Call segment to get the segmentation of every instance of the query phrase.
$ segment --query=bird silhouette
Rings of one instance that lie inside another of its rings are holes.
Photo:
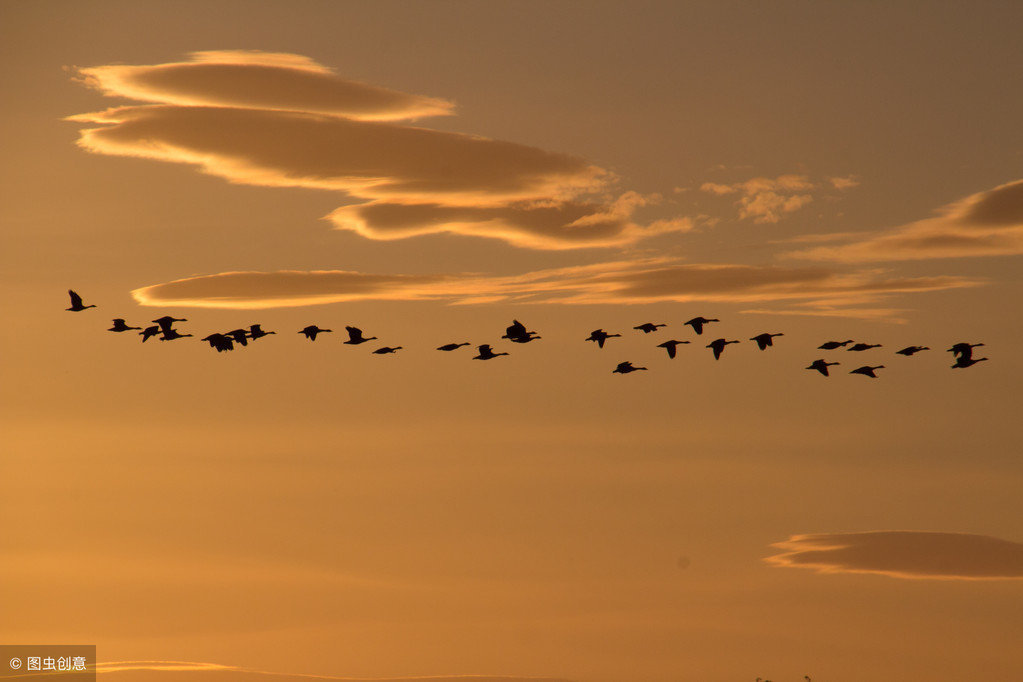
[[[71,303],[71,307],[64,309],[68,311],[78,312],[95,307],[97,306],[92,304],[88,305],[84,305],[81,296],[74,291],[69,289],[68,292]]]
[[[633,366],[631,362],[625,361],[618,364],[614,370],[612,370],[612,373],[616,373],[625,374],[641,370],[646,370],[649,368],[643,367],[639,367]]]
[[[818,349],[833,350],[846,345],[853,342],[853,340],[841,341],[843,342],[836,341],[832,341],[826,342],[818,347]]]
[[[694,317],[683,324],[691,326],[698,336],[703,334],[703,326],[711,322],[719,322],[719,320],[712,318],[710,319],[702,317]]]
[[[598,347],[603,348],[606,340],[612,337],[620,337],[620,334],[610,334],[601,329],[593,330],[585,341],[597,341]]]
[[[349,339],[343,342],[344,344],[353,345],[358,345],[367,342],[367,341],[377,339],[377,337],[364,337],[361,329],[351,326],[346,326],[346,330],[349,335]]]
[[[739,343],[739,341],[735,340],[730,341],[723,338],[719,338],[707,345],[706,347],[712,349],[716,360],[719,359],[726,345]]]
[[[160,338],[161,341],[174,340],[187,337],[192,337],[192,334],[182,334],[172,328],[168,328],[170,329],[162,330],[162,335]]]
[[[210,346],[219,352],[230,351],[234,349],[233,341],[229,336],[219,333],[213,333],[201,339],[203,341],[208,342]]]
[[[876,344],[856,343],[855,345],[845,350],[850,351],[863,351],[877,347],[881,347],[881,344]]]
[[[394,353],[398,350],[402,349],[402,347],[388,347],[384,346],[373,351],[373,354],[378,354],[380,355]]]
[[[146,342],[150,338],[160,333],[160,328],[157,324],[146,328],[138,334],[142,337],[142,343]]]
[[[240,328],[225,333],[225,335],[231,338],[233,342],[243,346],[248,346],[248,331]]]
[[[172,326],[174,322],[183,322],[188,320],[184,318],[174,318],[170,316],[165,316],[151,321],[159,326],[161,333],[166,337],[175,333],[176,333]]]
[[[252,324],[249,328],[248,337],[254,340],[273,334],[277,333],[274,331],[265,331],[261,328],[261,324]]]
[[[633,329],[642,331],[646,334],[651,333],[657,330],[656,328],[668,326],[665,324],[656,324],[648,322],[637,326],[633,327]]]
[[[827,362],[823,359],[819,359],[814,361],[812,364],[804,369],[815,370],[825,376],[829,376],[828,366],[841,364],[837,362]]]
[[[112,321],[113,326],[107,330],[113,332],[122,332],[130,330],[139,330],[143,328],[139,327],[135,327],[127,325],[124,319],[120,318],[114,318]]]
[[[467,342],[463,343],[450,343],[440,346],[435,350],[444,351],[452,351],[464,346],[472,345]]]
[[[910,346],[897,351],[895,353],[907,356],[911,356],[920,351],[929,350],[929,347],[917,346]]]
[[[332,332],[332,329],[322,329],[315,325],[310,325],[297,332],[305,335],[310,341],[315,341],[318,334]]]
[[[953,345],[951,348],[947,349],[947,352],[953,352],[957,362],[959,359],[964,357],[968,359],[972,358],[972,348],[983,346],[983,343],[973,344],[961,342]]]
[[[473,359],[487,360],[504,355],[510,355],[506,352],[494,353],[489,344],[484,344],[477,347],[478,348],[479,355],[473,357]]]
[[[506,334],[501,337],[517,343],[527,343],[532,340],[540,338],[535,331],[527,331],[525,326],[517,320],[513,320],[513,324],[506,328]]]
[[[689,344],[689,341],[670,340],[657,345],[657,347],[665,348],[670,359],[674,359],[676,357],[677,349],[677,345],[682,344]]]
[[[983,361],[987,361],[989,358],[975,358],[963,356],[958,356],[954,365],[950,366],[953,368],[966,368]]]
[[[878,378],[874,372],[875,370],[885,368],[882,364],[881,366],[862,366],[850,371],[851,374],[859,374],[873,378]]]
[[[783,336],[783,333],[763,333],[749,339],[756,342],[760,350],[764,350],[768,347],[773,345],[772,337]]]

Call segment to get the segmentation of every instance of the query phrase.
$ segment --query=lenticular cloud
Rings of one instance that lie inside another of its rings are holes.
[[[631,218],[638,195],[627,191],[616,198],[610,190],[615,175],[573,156],[510,142],[420,127],[397,121],[452,113],[453,105],[444,99],[409,94],[345,79],[305,56],[273,53],[224,51],[193,53],[191,61],[152,65],[112,65],[77,69],[82,82],[108,96],[144,102],[68,118],[95,125],[82,131],[78,145],[93,153],[139,157],[195,165],[204,172],[236,183],[335,190],[368,202],[343,208],[328,216],[336,229],[353,231],[369,239],[388,240],[428,234],[448,233],[497,239],[525,248],[556,249],[621,246],[653,235],[691,230],[692,222],[682,217],[642,226]]]

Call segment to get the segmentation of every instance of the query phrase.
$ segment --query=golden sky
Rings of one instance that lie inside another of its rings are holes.
[[[1021,461],[1023,175],[1022,5],[998,2],[475,2],[11,1],[0,4],[3,281],[5,312],[0,513],[0,643],[97,645],[103,679],[152,682],[330,678],[608,682],[842,681],[1016,679],[1023,668],[1023,465]],[[255,324],[275,333],[219,353],[200,339]],[[107,332],[116,317],[137,328],[168,314],[184,339]],[[540,336],[527,344],[501,338],[515,319]],[[973,344],[974,366],[952,368],[955,343]],[[363,345],[344,344],[348,325],[377,338]],[[69,313],[68,288],[96,307]],[[308,324],[331,330],[311,342],[299,333]],[[598,328],[613,334],[601,348],[585,339]],[[832,363],[827,377],[806,368],[817,359]],[[481,344],[508,355],[476,361]],[[764,351],[751,338],[780,333]],[[713,318],[698,335],[687,319]],[[712,341],[734,341],[715,360]],[[612,373],[624,361],[646,371]],[[679,340],[674,359],[658,344]]]

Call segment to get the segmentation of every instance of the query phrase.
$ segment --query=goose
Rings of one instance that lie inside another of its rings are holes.
[[[619,334],[610,334],[601,329],[598,329],[591,332],[590,336],[585,341],[596,341],[599,348],[604,348],[604,342],[609,338],[622,336]]]
[[[230,351],[234,349],[233,341],[229,336],[219,333],[213,333],[201,339],[201,340],[209,343],[210,347],[215,349],[219,352]]]
[[[344,344],[351,345],[358,345],[367,342],[367,341],[377,339],[377,337],[364,337],[361,329],[351,326],[346,326],[346,330],[349,335],[349,340],[343,342]]]
[[[691,326],[697,335],[702,335],[704,325],[713,322],[719,322],[719,320],[712,318],[710,319],[698,316],[687,321],[683,324]]]
[[[504,355],[510,355],[506,352],[494,353],[488,343],[478,346],[479,355],[473,357],[473,359],[487,360]]]
[[[917,346],[910,346],[897,351],[895,352],[908,357],[918,352],[926,350],[931,350],[927,347]]]
[[[955,368],[967,368],[980,362],[989,360],[986,358],[976,358],[961,356],[959,356],[956,360],[955,364],[950,367]]]
[[[247,340],[248,334],[246,330],[239,328],[225,333],[224,335],[231,338],[233,342],[246,347],[248,344]]]
[[[112,321],[113,326],[107,331],[116,332],[122,332],[130,330],[139,330],[143,328],[139,327],[135,327],[127,325],[124,319],[120,318],[114,318]]]
[[[706,347],[712,349],[716,360],[719,359],[726,345],[739,343],[739,341],[735,340],[730,341],[723,338],[719,338],[707,345]]]
[[[851,343],[853,343],[853,340],[848,340],[840,342],[836,341],[832,341],[826,342],[818,347],[818,349],[833,350]]]
[[[637,326],[633,327],[633,329],[642,331],[646,334],[651,333],[657,330],[656,328],[668,326],[665,324],[656,324],[648,322]]]
[[[90,308],[97,307],[94,304],[84,305],[81,296],[69,288],[68,293],[70,297],[71,307],[64,309],[68,311],[79,312]]]
[[[953,345],[951,348],[947,349],[947,352],[952,352],[958,361],[959,357],[964,357],[968,359],[972,357],[972,349],[975,347],[983,346],[983,343],[973,344],[961,342]]]
[[[265,331],[262,329],[260,324],[252,324],[249,328],[248,337],[254,340],[261,338],[267,335],[276,334],[276,331]]]
[[[449,343],[436,348],[436,350],[449,352],[457,349],[463,346],[467,346],[472,344],[465,342],[463,343]]]
[[[760,350],[764,350],[768,347],[773,345],[772,337],[783,336],[783,333],[763,333],[749,339],[756,342]]]
[[[674,359],[676,357],[677,349],[677,345],[682,344],[689,344],[689,341],[670,340],[657,345],[657,347],[665,348],[670,359]]]
[[[182,334],[172,328],[167,329],[162,331],[161,341],[174,340],[187,337],[192,337],[192,334]]]
[[[819,359],[814,361],[811,365],[805,368],[809,370],[816,370],[826,377],[829,376],[828,366],[841,364],[837,362],[827,362],[823,359]]]
[[[626,361],[618,364],[614,370],[612,370],[612,373],[616,373],[625,374],[636,371],[649,369],[645,367],[639,367],[633,366],[631,362]]]
[[[142,337],[142,343],[146,342],[150,338],[160,333],[160,329],[158,325],[154,325],[146,328],[138,334]]]
[[[310,325],[297,332],[303,334],[310,340],[315,342],[317,334],[322,333],[328,333],[333,331],[330,329],[322,329],[315,325]]]
[[[878,378],[874,372],[875,370],[885,368],[882,364],[881,366],[862,366],[850,371],[851,374],[859,374],[873,378]]]
[[[172,331],[172,326],[174,322],[183,322],[188,320],[184,318],[174,318],[170,316],[165,316],[151,321],[154,323],[159,325],[162,333],[166,335]]]
[[[535,331],[527,331],[525,326],[517,320],[513,320],[513,324],[506,328],[506,334],[501,337],[517,343],[527,343],[535,339],[541,338]]]
[[[881,344],[876,344],[856,343],[855,345],[845,350],[850,351],[863,351],[874,348],[881,347]]]
[[[398,350],[402,349],[402,347],[388,347],[384,346],[373,351],[373,354],[378,354],[380,355],[394,353]]]

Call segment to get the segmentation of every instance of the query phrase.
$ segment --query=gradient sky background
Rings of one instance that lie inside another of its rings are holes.
[[[1023,464],[1020,457],[1023,213],[1023,54],[1018,46],[1023,4],[1003,2],[202,2],[6,2],[0,5],[3,278],[3,454],[0,466],[0,642],[97,644],[101,661],[196,661],[208,672],[144,670],[152,664],[122,665],[111,679],[252,679],[251,670],[347,677],[492,675],[611,681],[828,680],[1017,679],[1023,669]],[[115,316],[138,326],[167,313],[192,337],[169,343],[105,331]],[[257,322],[278,334],[218,355],[197,338]],[[432,349],[451,340],[490,344],[511,354],[486,363]],[[404,350],[382,357],[340,343],[348,324]],[[972,341],[988,362],[954,371],[948,346]],[[543,338],[522,346],[499,339],[514,317]],[[816,350],[829,339],[884,344],[864,353]],[[623,334],[599,350],[583,340],[596,327]],[[697,314],[721,319],[699,337],[681,323]],[[719,336],[741,340],[715,361],[704,345]],[[841,362],[828,379],[803,368],[819,357]],[[294,332],[310,323],[336,330],[311,344]],[[763,331],[785,333],[763,353],[747,338]],[[690,341],[673,361],[655,344],[670,338]],[[97,308],[66,313],[68,287]],[[847,374],[860,364],[885,365],[876,380]],[[624,359],[650,369],[621,377],[610,371]],[[932,348],[909,359],[893,352],[914,343]],[[668,326],[648,336],[631,328],[647,320]]]

